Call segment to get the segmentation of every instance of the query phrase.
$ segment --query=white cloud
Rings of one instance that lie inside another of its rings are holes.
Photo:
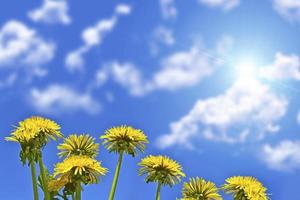
[[[173,35],[173,31],[170,29],[164,26],[157,26],[159,27],[155,28],[153,35],[153,37],[150,43],[150,47],[151,53],[155,55],[159,53],[160,49],[160,45],[170,46],[174,45],[175,41],[175,39]]]
[[[268,166],[269,168],[282,171],[291,171],[300,168],[300,141],[294,141],[284,140],[286,141],[282,141],[276,146],[272,146],[268,144],[265,144],[262,149],[262,153],[261,158]]]
[[[188,49],[183,51],[179,51],[169,55],[162,59],[160,63],[160,68],[149,77],[145,78],[137,66],[130,62],[125,62],[113,61],[103,66],[98,72],[94,81],[91,85],[91,89],[102,86],[107,80],[112,79],[128,90],[131,95],[138,96],[142,96],[154,91],[161,90],[165,90],[172,91],[183,88],[197,85],[205,78],[209,76],[220,66],[222,58],[225,55],[226,47],[229,52],[232,46],[223,44],[222,47],[222,52],[219,51],[221,48],[214,50],[210,50],[202,48],[198,45],[194,44]],[[224,37],[217,43],[217,47],[219,47],[220,43],[224,43]]]
[[[299,21],[300,19],[300,1],[298,0],[273,0],[273,5],[276,11],[281,15],[291,21]]]
[[[117,5],[116,9],[116,13],[122,15],[129,15],[131,12],[131,7],[129,5],[125,4],[121,4]]]
[[[113,62],[108,63],[96,72],[95,80],[92,84],[89,89],[91,90],[93,89],[101,86],[110,78],[117,83],[128,90],[131,95],[137,96],[141,96],[150,91],[150,87],[148,85],[143,79],[142,75],[138,69],[131,63],[121,63],[117,61],[113,61]]]
[[[90,46],[99,45],[102,41],[103,38],[105,34],[111,31],[115,26],[117,18],[116,17],[112,17],[112,18],[104,20],[99,21],[96,25],[97,26],[93,26],[86,29],[82,32],[82,38],[86,45],[90,47]]]
[[[67,69],[72,72],[77,70],[81,70],[83,69],[84,63],[83,54],[87,53],[90,49],[96,46],[101,45],[102,42],[104,37],[115,28],[119,18],[119,16],[123,15],[127,15],[131,13],[131,7],[125,4],[120,4],[116,7],[114,15],[111,18],[107,19],[100,20],[96,25],[86,28],[82,33],[82,39],[84,42],[83,46],[82,46],[75,50],[68,53],[65,62]]]
[[[170,132],[160,137],[157,142],[161,148],[168,147],[176,144],[186,146],[191,146],[193,138],[201,137],[208,140],[221,141],[230,143],[243,142],[247,139],[261,139],[268,133],[272,133],[277,132],[280,128],[277,122],[279,120],[285,115],[288,103],[286,99],[277,95],[271,91],[269,87],[254,79],[252,80],[237,80],[232,87],[227,90],[224,94],[206,99],[197,101],[192,109],[184,116],[181,119],[170,124]],[[250,135],[255,135],[254,137],[250,137]]]
[[[197,47],[193,47],[186,51],[177,52],[163,59],[160,64],[161,65],[160,70],[156,71],[149,79],[145,79],[139,69],[132,63],[127,62],[123,63],[116,61],[111,62],[106,64],[103,68],[98,71],[94,85],[95,87],[103,85],[110,77],[116,82],[128,90],[131,95],[138,96],[142,96],[156,90],[168,90],[170,91],[198,84],[203,79],[208,76],[215,70],[215,66],[210,63],[211,61],[202,50]]]
[[[73,51],[67,54],[65,61],[67,68],[70,72],[78,71],[82,71],[84,68],[84,60],[82,56],[82,54],[86,52],[88,49],[84,47]]]
[[[260,74],[261,77],[273,80],[286,80],[291,79],[296,80],[300,80],[300,59],[298,56],[294,55],[287,55],[280,52],[276,54],[274,63],[261,69]]]
[[[199,3],[207,5],[211,7],[219,7],[226,11],[228,11],[236,7],[240,4],[240,0],[198,0]]]
[[[195,46],[186,51],[178,52],[173,54],[162,60],[161,65],[161,69],[155,73],[151,82],[153,89],[160,89],[173,90],[185,87],[192,86],[200,82],[204,78],[210,75],[214,70],[214,66],[210,63],[210,59],[205,55],[204,50],[199,49],[199,48]]]
[[[34,88],[30,91],[30,97],[29,99],[33,107],[35,107],[39,112],[50,113],[55,113],[57,114],[67,112],[72,112],[80,110],[84,111],[90,114],[97,114],[100,110],[100,104],[95,100],[93,98],[90,94],[86,93],[82,94],[67,86],[63,85],[53,84],[42,90]]]
[[[297,121],[299,125],[300,123],[300,110],[297,117]]]
[[[56,23],[69,24],[71,23],[71,20],[68,14],[68,4],[67,0],[44,0],[43,5],[39,8],[35,10],[29,12],[28,15],[33,21],[40,22],[48,23],[52,24]]]
[[[177,10],[175,6],[175,0],[159,0],[160,2],[161,9],[162,15],[164,19],[172,19],[176,18],[177,14]]]
[[[18,21],[12,20],[3,25],[0,31],[0,68],[5,67],[26,66],[26,69],[29,74],[39,76],[47,74],[47,70],[42,68],[42,65],[50,61],[54,56],[55,47],[54,43],[45,40],[34,30],[28,27],[24,24]]]

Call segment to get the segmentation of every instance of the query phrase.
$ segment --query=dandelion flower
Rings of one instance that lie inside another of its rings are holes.
[[[10,137],[6,137],[6,140],[11,141],[18,142],[25,145],[32,142],[36,140],[39,142],[41,147],[45,145],[48,142],[49,138],[54,139],[63,137],[62,133],[60,131],[60,126],[52,120],[44,118],[38,116],[34,116],[21,121],[19,124],[13,132],[12,132]]]
[[[94,159],[87,156],[74,155],[65,159],[63,162],[59,163],[55,166],[54,173],[55,178],[57,176],[68,175],[69,180],[74,181],[77,179],[79,179],[86,184],[98,183],[99,177],[103,176],[107,173],[107,169],[103,167],[102,167],[100,162]]]
[[[60,187],[67,182],[61,181],[67,179],[69,183],[73,184],[75,189],[75,196],[76,200],[80,200],[81,198],[81,183],[88,184],[98,183],[99,179],[100,176],[104,176],[107,172],[106,168],[102,167],[100,162],[88,156],[78,155],[72,155],[74,156],[67,157],[63,162],[56,164],[55,168],[54,169],[54,177],[58,178],[58,183],[61,183]],[[50,185],[47,186],[51,189],[59,189],[54,187],[54,188]]]
[[[91,136],[82,134],[78,136],[79,135],[72,134],[64,140],[64,142],[58,146],[58,149],[61,151],[57,154],[61,157],[68,157],[72,155],[81,155],[90,156],[88,157],[94,158],[97,156],[99,147],[99,144],[95,143],[94,140],[96,140],[92,137]]]
[[[139,175],[142,175],[147,174],[146,178],[146,182],[158,182],[164,185],[167,185],[172,186],[180,182],[181,178],[181,177],[185,177],[185,174],[183,173],[181,165],[175,161],[171,159],[166,156],[154,156],[150,155],[142,159],[140,163],[139,164],[140,168]]]
[[[228,178],[222,188],[226,193],[232,193],[234,197],[234,200],[268,200],[268,198],[266,192],[266,188],[256,179],[252,177],[234,176],[235,177]]]
[[[145,175],[146,173],[146,181],[147,183],[152,182],[156,182],[158,183],[156,195],[156,200],[160,200],[160,190],[162,185],[168,185],[171,187],[176,184],[180,182],[182,177],[185,177],[185,174],[183,173],[181,165],[175,161],[165,156],[154,156],[150,155],[142,159],[139,165],[141,167],[139,171],[139,175]]]
[[[118,126],[108,129],[100,138],[104,140],[103,143],[110,152],[114,152],[119,153],[123,152],[129,154],[133,156],[136,156],[138,150],[142,152],[143,152],[145,148],[145,144],[149,143],[147,137],[141,130],[137,129],[132,128],[134,127],[128,126]]]
[[[183,198],[180,200],[222,200],[222,198],[218,192],[218,189],[214,183],[209,181],[205,181],[204,179],[197,177],[195,178],[191,178],[189,182],[185,182],[183,186],[182,193]]]
[[[109,200],[113,200],[117,184],[121,166],[124,152],[126,154],[132,155],[134,157],[136,156],[138,151],[143,152],[146,146],[144,145],[148,143],[148,141],[147,136],[144,134],[142,130],[136,129],[130,126],[119,126],[108,129],[105,133],[105,134],[100,137],[103,141],[103,143],[110,153],[111,152],[118,153],[119,155],[118,163],[116,168],[114,177],[109,197]]]
[[[33,181],[34,199],[37,200],[38,198],[37,183],[36,179],[35,164],[38,161],[39,165],[41,176],[42,185],[47,185],[47,180],[45,172],[44,165],[42,161],[42,149],[47,143],[51,139],[56,140],[56,138],[64,137],[60,131],[60,126],[52,120],[44,118],[38,116],[34,116],[21,121],[9,137],[6,137],[6,140],[20,143],[21,147],[20,156],[23,166],[28,161],[31,168],[32,180]],[[47,190],[44,190],[45,200],[50,200],[50,198]]]

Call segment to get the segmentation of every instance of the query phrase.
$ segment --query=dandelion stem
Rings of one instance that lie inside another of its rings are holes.
[[[81,183],[79,180],[76,185],[76,190],[75,199],[77,200],[81,200]]]
[[[31,162],[30,164],[32,179],[33,188],[34,196],[34,200],[38,200],[39,199],[38,194],[37,182],[36,175],[36,171],[34,162]]]
[[[122,162],[123,158],[123,153],[122,151],[119,155],[119,158],[117,166],[115,172],[113,181],[109,197],[109,200],[113,200],[114,198],[115,193],[118,180],[119,175]]]
[[[156,196],[156,200],[160,200],[160,193],[161,187],[161,183],[159,182],[157,187]]]
[[[43,185],[44,197],[45,200],[50,200],[50,196],[47,188],[48,183],[45,173],[44,165],[42,160],[42,156],[41,153],[39,157],[38,156],[39,169],[40,167],[41,180]]]

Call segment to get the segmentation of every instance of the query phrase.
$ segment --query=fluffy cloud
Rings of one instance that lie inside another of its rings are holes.
[[[101,85],[111,77],[116,82],[127,89],[133,96],[142,96],[156,90],[168,90],[170,91],[195,85],[211,74],[215,69],[215,67],[211,62],[210,58],[206,56],[204,52],[197,47],[193,47],[186,51],[177,52],[163,59],[160,64],[161,65],[160,70],[156,71],[150,79],[145,79],[139,69],[133,63],[122,63],[115,61],[106,64],[103,68],[99,70],[96,76],[96,85]]]
[[[240,4],[240,0],[198,0],[199,3],[207,5],[211,7],[219,7],[226,11],[230,10],[236,7]]]
[[[260,75],[261,77],[273,80],[290,80],[288,79],[296,80],[300,80],[300,59],[298,56],[294,55],[288,55],[281,53],[277,53],[275,57],[275,59],[274,63],[261,69]]]
[[[161,8],[162,15],[164,19],[172,19],[176,18],[177,14],[177,10],[175,6],[175,0],[159,0]]]
[[[29,12],[28,15],[33,21],[40,22],[55,24],[54,23],[70,24],[71,20],[67,13],[68,13],[68,4],[66,0],[44,0],[43,5],[39,8],[35,10]]]
[[[82,110],[90,114],[97,114],[100,110],[100,104],[96,101],[93,98],[90,94],[82,94],[67,86],[63,85],[54,84],[49,86],[43,90],[37,89],[38,88],[33,88],[30,93],[29,101],[33,104],[31,105],[36,108],[39,112],[48,113],[53,113],[72,112]]]
[[[173,54],[162,60],[161,65],[161,69],[155,73],[151,82],[153,89],[160,89],[173,90],[189,86],[192,86],[198,83],[204,78],[210,75],[214,71],[214,67],[211,63],[211,60],[205,54],[202,50],[195,46],[194,46],[187,51],[178,52]]]
[[[216,50],[209,50],[201,47],[195,44],[186,50],[176,52],[167,56],[160,61],[160,68],[155,72],[149,78],[145,78],[136,65],[132,63],[115,61],[105,64],[96,74],[96,79],[92,85],[94,87],[98,87],[102,85],[111,78],[129,91],[131,95],[138,96],[142,96],[154,91],[163,90],[173,91],[179,89],[196,85],[202,81],[205,78],[209,76],[218,68],[227,49],[227,54],[230,50],[232,45],[228,45],[228,37],[225,37],[218,41]]]
[[[268,144],[265,144],[262,149],[262,153],[261,158],[268,166],[269,168],[277,170],[286,171],[291,171],[300,168],[300,141],[294,141],[284,140],[286,141],[282,141],[276,146],[272,146]]]
[[[116,14],[123,15],[129,15],[131,12],[131,7],[129,5],[125,4],[121,4],[117,5],[117,6],[115,10]]]
[[[210,140],[226,142],[230,143],[243,142],[247,139],[261,139],[268,133],[272,133],[276,132],[281,128],[276,123],[285,115],[288,103],[286,99],[275,94],[268,86],[263,84],[256,80],[252,79],[247,81],[241,80],[237,80],[232,87],[227,90],[224,94],[206,99],[197,101],[192,109],[184,116],[181,119],[170,124],[170,132],[162,136],[158,139],[157,144],[162,148],[171,146],[176,144],[186,146],[188,147],[192,145],[193,138],[201,137]],[[255,137],[250,137],[251,134]]]
[[[119,18],[119,16],[131,14],[131,7],[125,4],[120,4],[115,8],[115,12],[114,14],[111,18],[107,19],[101,20],[95,25],[87,28],[82,32],[82,40],[84,41],[84,45],[73,51],[69,53],[68,54],[65,61],[68,70],[71,71],[82,70],[83,68],[84,63],[83,54],[87,53],[92,47],[96,46],[101,44],[103,39],[107,34],[113,30],[117,23]]]
[[[281,15],[291,21],[299,21],[300,19],[300,4],[299,0],[273,0],[273,5],[276,11]]]
[[[91,90],[95,88],[97,88],[103,85],[110,78],[117,83],[128,90],[131,95],[136,96],[141,96],[149,92],[151,88],[147,86],[148,84],[147,82],[143,81],[143,78],[141,72],[131,63],[121,63],[117,61],[112,61],[114,62],[106,63],[102,68],[98,70],[95,77],[95,81],[91,84],[89,89]]]
[[[40,36],[38,35],[36,31],[28,27],[24,24],[18,21],[11,20],[6,23],[0,30],[0,68],[3,67],[26,66],[27,70],[29,74],[41,76],[46,74],[48,72],[44,69],[40,67],[50,61],[54,57],[55,45],[51,42],[45,40]]]

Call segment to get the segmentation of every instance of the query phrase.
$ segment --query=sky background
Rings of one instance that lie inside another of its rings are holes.
[[[125,156],[117,189],[115,200],[154,200],[156,185],[144,183],[144,178],[137,175],[137,163],[147,154],[160,154],[167,155],[181,163],[187,176],[184,181],[191,177],[200,176],[221,186],[226,178],[234,175],[255,176],[266,186],[273,200],[299,200],[300,160],[300,39],[300,0],[156,0],[92,1],[38,0],[24,1],[11,0],[0,2],[0,131],[2,135],[0,146],[1,165],[0,192],[1,198],[11,200],[32,199],[32,188],[29,168],[19,162],[19,145],[3,141],[18,122],[33,115],[39,115],[53,119],[62,126],[62,132],[66,136],[72,133],[89,133],[100,142],[99,137],[106,129],[116,125],[128,124],[141,129],[146,133],[150,141],[145,153],[135,158]],[[118,157],[109,153],[101,146],[98,158],[110,171],[98,184],[85,187],[82,199],[107,199]],[[45,162],[52,173],[54,164],[60,161],[57,155],[56,142],[50,142],[43,151]],[[161,199],[175,199],[181,197],[182,182],[172,188],[163,187]],[[224,194],[224,200],[233,198]]]

